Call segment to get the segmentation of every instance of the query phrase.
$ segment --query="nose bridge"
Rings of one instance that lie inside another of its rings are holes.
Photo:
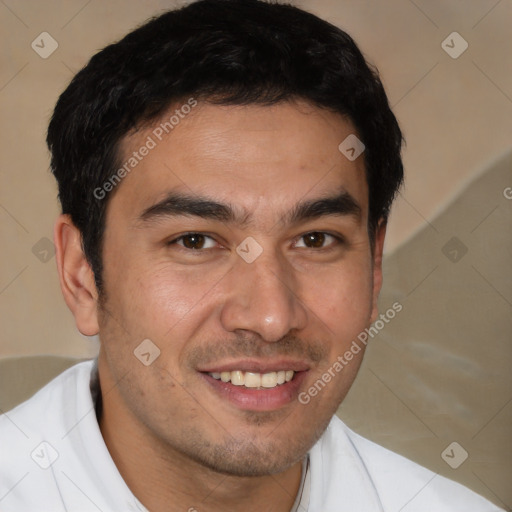
[[[230,331],[241,330],[256,332],[263,340],[270,342],[278,341],[290,331],[303,328],[306,320],[306,312],[299,299],[297,285],[292,268],[287,265],[285,260],[276,252],[269,249],[263,251],[260,256],[250,263],[241,258],[236,261],[231,281],[228,300],[224,303],[221,319],[225,329]]]

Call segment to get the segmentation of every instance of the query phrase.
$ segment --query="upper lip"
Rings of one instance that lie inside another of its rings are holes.
[[[208,373],[220,373],[228,371],[240,371],[265,374],[282,370],[292,370],[296,372],[309,370],[310,365],[303,361],[288,359],[278,359],[270,361],[245,359],[243,360],[239,360],[227,362],[209,364],[197,369],[199,372]]]

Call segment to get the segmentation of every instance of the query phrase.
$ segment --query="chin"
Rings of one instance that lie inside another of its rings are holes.
[[[180,443],[180,447],[176,447],[186,458],[194,460],[198,464],[209,470],[225,475],[241,477],[254,477],[281,473],[286,470],[304,457],[310,447],[302,445],[303,439],[298,440],[292,445],[288,442],[279,440],[271,441],[264,439],[257,444],[249,437],[236,439],[232,437],[228,437],[222,441],[214,444],[194,436],[194,441],[189,437],[185,443]]]
[[[233,437],[228,434],[225,439],[215,444],[200,438],[198,431],[188,431],[188,443],[181,443],[180,447],[183,454],[194,460],[204,467],[221,474],[240,477],[253,477],[270,475],[282,473],[298,462],[302,460],[327,427],[328,421],[321,425],[317,425],[308,432],[296,430],[288,433],[284,436],[278,436],[271,432],[264,435],[259,440],[257,436],[251,435]],[[275,432],[282,428],[278,426]]]
[[[214,451],[214,458],[209,468],[219,473],[232,476],[241,477],[256,477],[277,474],[284,472],[304,457],[308,450],[299,450],[286,454],[273,448],[262,450],[251,444],[243,443],[247,446],[237,448],[233,451],[233,447],[217,447]]]

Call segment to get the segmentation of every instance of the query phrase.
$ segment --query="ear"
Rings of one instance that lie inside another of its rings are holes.
[[[386,219],[382,218],[379,222],[375,234],[373,261],[373,290],[372,303],[371,324],[377,319],[378,313],[378,304],[377,306],[378,299],[382,285],[383,278],[382,277],[382,268],[383,250],[387,224]]]
[[[80,231],[75,227],[69,215],[59,215],[54,228],[54,241],[56,248],[56,256],[61,289],[66,303],[73,314],[78,329],[83,335],[90,336],[96,335],[99,331],[97,311],[97,305],[98,295],[94,279],[94,275],[82,249],[82,239]]]

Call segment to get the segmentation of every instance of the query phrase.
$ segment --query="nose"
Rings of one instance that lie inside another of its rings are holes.
[[[225,283],[227,298],[224,303],[221,313],[221,321],[223,328],[230,332],[241,331],[246,331],[257,334],[266,342],[276,342],[292,331],[298,331],[305,327],[307,320],[307,310],[300,299],[297,279],[285,261],[280,261],[278,255],[270,255],[269,251],[265,251],[255,262],[247,263],[240,258],[236,263],[234,269],[228,274],[229,278]]]

